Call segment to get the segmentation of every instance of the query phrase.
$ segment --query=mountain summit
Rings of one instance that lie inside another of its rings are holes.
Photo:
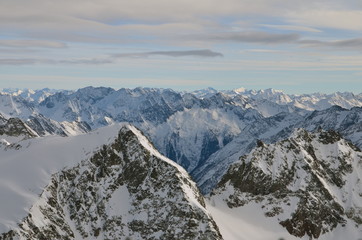
[[[76,165],[66,167],[49,176],[49,180],[38,198],[34,199],[28,214],[23,219],[19,218],[18,225],[0,236],[0,240],[17,239],[31,240],[40,239],[222,239],[217,226],[205,208],[204,198],[199,192],[195,184],[190,178],[186,171],[170,160],[158,153],[136,127],[124,124],[111,142],[96,149],[84,159],[71,159],[70,155],[75,154],[72,149],[78,146],[66,144],[58,144],[64,153],[64,158],[73,161]],[[45,152],[40,158],[52,160],[51,152]],[[98,134],[89,135],[87,141],[96,138]],[[98,135],[107,136],[102,132],[110,130],[102,129]],[[113,138],[114,134],[108,132],[109,138]],[[6,208],[7,203],[3,203],[1,209]],[[8,223],[4,220],[0,223],[5,225]],[[31,162],[36,159],[27,159]]]

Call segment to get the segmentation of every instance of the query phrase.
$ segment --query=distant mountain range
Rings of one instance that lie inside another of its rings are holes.
[[[171,89],[139,88],[118,90],[102,87],[87,87],[76,91],[3,89],[0,93],[0,176],[5,182],[1,186],[2,200],[14,199],[10,209],[6,204],[0,210],[0,239],[130,239],[199,239],[261,239],[270,236],[287,239],[302,238],[338,239],[347,229],[350,240],[362,235],[362,193],[359,182],[362,175],[362,109],[362,94],[347,93],[290,95],[278,90],[250,90],[242,89],[219,91],[211,88],[190,92],[178,92]],[[26,185],[9,173],[23,167],[31,164]],[[222,223],[232,219],[246,226],[232,229]],[[247,218],[252,211],[258,212],[257,222]],[[257,223],[271,223],[272,229],[266,226],[262,232],[255,229],[264,228]],[[184,202],[184,207],[172,205],[172,201]],[[169,223],[174,230],[170,231],[160,219]],[[189,226],[188,231],[182,230],[181,224]],[[159,213],[152,210],[163,206]],[[56,154],[65,155],[63,159]],[[113,207],[118,209],[112,214]]]

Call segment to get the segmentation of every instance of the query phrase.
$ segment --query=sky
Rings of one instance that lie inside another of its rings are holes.
[[[39,89],[47,87],[57,89],[75,89],[87,86],[104,86],[118,88],[150,87],[171,88],[177,90],[192,90],[210,87],[218,89],[231,89],[243,87],[250,89],[264,89],[268,88],[281,89],[288,93],[300,93],[348,91],[356,93],[362,93],[362,1],[356,0],[195,0],[46,0],[0,0],[0,88],[26,88]]]

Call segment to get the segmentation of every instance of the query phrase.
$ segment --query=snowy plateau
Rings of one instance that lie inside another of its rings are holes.
[[[190,92],[179,92],[171,89],[141,88],[116,90],[104,87],[86,87],[76,91],[60,90],[1,89],[0,95],[0,240],[21,239],[99,239],[214,239],[237,240],[341,239],[362,240],[362,232],[362,94],[344,93],[291,95],[275,89],[257,90],[240,89],[220,91],[211,88]]]

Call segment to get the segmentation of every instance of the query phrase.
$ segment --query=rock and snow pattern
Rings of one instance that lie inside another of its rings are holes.
[[[0,239],[139,239],[222,239],[217,227],[211,216],[207,211],[204,199],[185,170],[159,153],[139,130],[129,125],[117,125],[102,129],[94,133],[67,138],[45,137],[38,142],[32,143],[23,151],[19,149],[17,153],[9,154],[1,162],[1,177],[6,170],[15,170],[17,164],[25,163],[22,154],[27,154],[27,165],[38,165],[26,170],[28,176],[24,176],[20,179],[6,179],[13,185],[1,186],[2,198],[13,197],[13,201],[2,201],[0,225],[2,233],[6,229],[6,233],[0,235]],[[33,152],[44,144],[48,144],[46,151],[36,158]],[[55,146],[62,152],[63,161],[56,156]],[[82,145],[81,141],[88,141],[87,149]],[[109,144],[98,145],[101,140]],[[7,191],[15,191],[12,197]],[[94,151],[90,151],[92,143]],[[11,204],[13,209],[7,210]]]
[[[290,138],[273,144],[266,144],[260,141],[255,149],[251,153],[240,158],[238,162],[232,165],[224,176],[216,189],[211,194],[210,201],[212,212],[216,213],[215,218],[218,224],[218,219],[223,219],[222,214],[226,215],[225,210],[230,213],[230,219],[235,218],[240,222],[252,223],[244,213],[257,209],[257,214],[263,213],[264,218],[270,219],[270,224],[280,223],[274,230],[279,231],[283,227],[293,236],[309,239],[340,239],[343,234],[345,239],[358,239],[362,234],[362,152],[350,142],[345,140],[336,132],[319,130],[313,133],[298,128]],[[271,231],[268,227],[264,228],[255,221],[254,223],[266,231]],[[222,235],[226,230],[225,226],[220,226]],[[235,209],[234,212],[226,209]],[[240,211],[240,215],[234,214]]]

